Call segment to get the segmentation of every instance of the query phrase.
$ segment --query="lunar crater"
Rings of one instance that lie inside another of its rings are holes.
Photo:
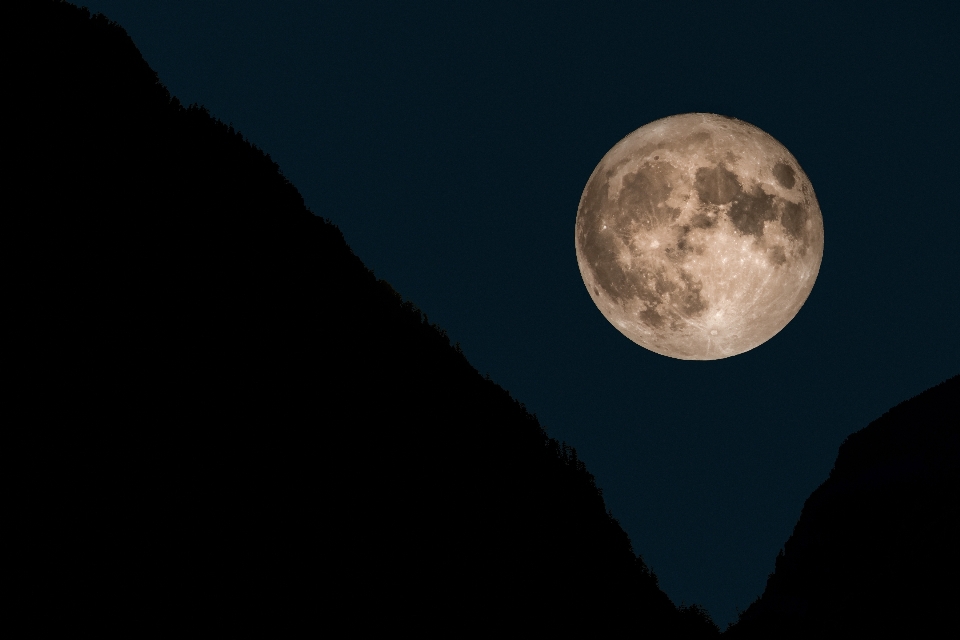
[[[651,123],[624,138],[602,159],[586,184],[577,214],[575,241],[578,263],[589,293],[606,318],[631,340],[657,353],[683,359],[718,359],[747,351],[770,339],[793,318],[809,294],[822,258],[823,242],[822,217],[809,180],[790,153],[772,137],[750,124],[709,114],[683,114]]]

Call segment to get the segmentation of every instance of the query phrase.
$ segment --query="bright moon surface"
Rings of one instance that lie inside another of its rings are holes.
[[[794,157],[782,144],[755,126],[739,120],[713,114],[694,113],[673,116],[649,123],[625,137],[602,158],[587,182],[577,212],[575,242],[577,259],[588,293],[605,317],[624,335],[641,346],[662,355],[685,360],[713,360],[740,354],[765,343],[790,322],[808,297],[816,280],[823,254],[823,220],[812,185]]]

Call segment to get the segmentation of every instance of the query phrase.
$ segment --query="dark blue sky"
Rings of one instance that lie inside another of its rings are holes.
[[[314,211],[337,224],[360,259],[450,333],[481,373],[488,373],[539,417],[550,435],[574,445],[597,479],[611,508],[674,602],[703,603],[722,628],[760,594],[807,495],[827,476],[841,441],[894,405],[960,370],[960,214],[957,203],[960,96],[957,13],[899,3],[746,3],[583,3],[580,9],[561,8],[561,3],[415,3],[95,0],[86,5],[123,25],[166,86],[185,103],[200,102],[274,157]],[[710,363],[668,359],[634,345],[603,318],[583,287],[574,252],[574,222],[581,191],[600,158],[626,134],[655,119],[694,110],[738,117],[769,132],[793,153],[812,181],[824,217],[825,253],[817,283],[799,315],[770,342],[739,356]],[[390,546],[389,522],[384,522],[384,546]]]

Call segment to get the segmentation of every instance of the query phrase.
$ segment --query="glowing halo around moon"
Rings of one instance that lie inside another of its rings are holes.
[[[688,360],[714,360],[741,354],[768,341],[791,321],[809,296],[821,265],[824,237],[822,216],[811,183],[791,153],[770,135],[743,121],[713,114],[696,113],[673,116],[649,123],[625,137],[604,156],[588,180],[577,211],[575,242],[578,264],[589,295],[606,318],[631,341],[661,355]]]

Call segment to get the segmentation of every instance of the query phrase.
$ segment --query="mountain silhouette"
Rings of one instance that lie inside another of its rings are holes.
[[[764,592],[723,635],[732,638],[808,638],[822,636],[825,632],[848,633],[853,637],[936,637],[955,625],[955,581],[960,569],[956,547],[960,536],[960,427],[960,376],[956,376],[898,405],[844,441],[828,479],[807,499],[797,525],[777,559]]]
[[[534,415],[495,382],[479,374],[445,332],[361,263],[334,224],[313,214],[270,157],[198,105],[184,106],[166,90],[123,29],[106,18],[58,0],[18,4],[12,29],[22,24],[8,105],[12,158],[8,165],[13,340],[8,391],[28,418],[35,447],[23,451],[32,504],[44,571],[33,571],[35,584],[60,595],[51,606],[76,627],[278,634],[309,630],[450,636],[503,634],[675,638],[716,637],[720,632],[700,606],[674,606],[612,515],[575,449],[549,437]],[[926,636],[953,621],[950,583],[956,577],[958,377],[893,408],[843,444],[831,476],[810,496],[762,594],[723,635],[732,638],[806,638],[832,631]]]
[[[57,577],[76,615],[105,626],[276,634],[306,629],[455,636],[514,629],[530,635],[642,635],[661,638],[715,636],[720,632],[701,607],[674,607],[605,505],[600,491],[573,448],[548,437],[535,416],[494,382],[478,373],[441,329],[362,264],[332,222],[313,215],[270,157],[198,105],[184,106],[168,93],[120,25],[63,1],[29,2],[23,20],[27,32],[17,61],[12,201],[22,202],[17,251],[24,274],[17,291],[18,329],[35,349],[18,363],[20,390],[42,428],[37,458],[58,471],[45,491],[56,519]]]

